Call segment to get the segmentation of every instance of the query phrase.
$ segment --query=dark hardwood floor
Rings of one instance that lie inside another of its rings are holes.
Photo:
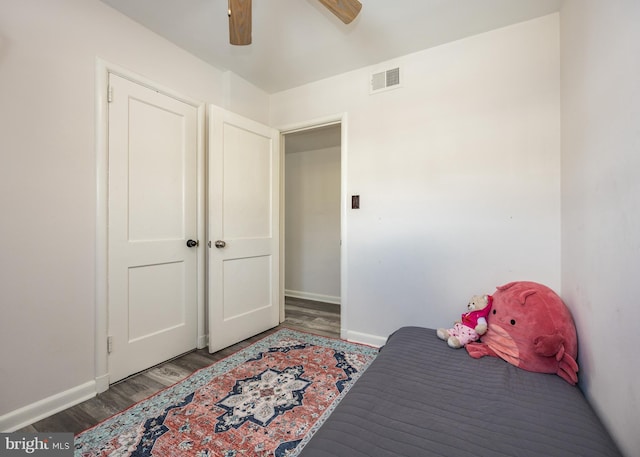
[[[337,338],[340,334],[340,306],[336,305],[286,297],[285,303],[285,322],[279,326],[210,355],[207,348],[193,351],[132,376],[114,384],[106,391],[93,398],[18,430],[24,432],[69,432],[78,433],[96,424],[190,375],[194,372],[224,358],[279,329],[285,327]]]

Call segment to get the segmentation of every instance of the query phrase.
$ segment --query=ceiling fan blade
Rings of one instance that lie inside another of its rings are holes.
[[[359,13],[363,5],[357,0],[319,0],[322,4],[341,20],[346,24],[348,24],[354,20]]]
[[[252,0],[228,0],[229,31],[230,44],[234,45],[249,45],[252,41]]]

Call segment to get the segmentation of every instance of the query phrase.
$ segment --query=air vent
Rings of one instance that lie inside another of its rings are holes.
[[[398,67],[392,69],[372,74],[370,84],[370,93],[376,93],[380,91],[400,87],[400,68]]]

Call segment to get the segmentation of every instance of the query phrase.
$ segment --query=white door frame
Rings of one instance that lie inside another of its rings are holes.
[[[107,243],[108,225],[108,88],[109,74],[115,74],[181,101],[197,108],[197,181],[197,236],[199,240],[205,240],[205,147],[204,134],[205,104],[189,98],[131,71],[97,58],[96,63],[96,79],[95,83],[96,99],[95,149],[96,153],[96,253],[95,276],[96,280],[95,291],[95,371],[96,391],[100,393],[106,391],[109,387],[108,355],[107,350],[108,322],[108,247]],[[197,251],[198,282],[197,301],[198,312],[197,317],[197,348],[206,347],[205,320],[205,253],[203,248]]]
[[[340,254],[340,323],[341,327],[340,332],[341,338],[348,339],[348,286],[347,255],[348,251],[347,228],[348,195],[347,182],[348,146],[347,135],[348,129],[346,112],[293,124],[275,127],[281,134],[280,149],[281,178],[280,183],[281,188],[280,197],[280,284],[280,322],[284,322],[285,316],[284,298],[285,290],[285,214],[286,210],[285,201],[285,141],[283,137],[287,134],[308,130],[330,125],[341,124],[341,161],[340,232],[341,239]]]

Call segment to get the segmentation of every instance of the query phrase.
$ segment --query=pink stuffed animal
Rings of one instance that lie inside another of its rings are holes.
[[[486,319],[492,307],[492,296],[488,295],[479,296],[477,295],[472,297],[467,306],[469,311],[461,315],[461,320],[456,321],[454,327],[449,329],[441,328],[437,329],[437,335],[440,339],[445,340],[450,347],[455,348],[460,348],[471,342],[477,341],[487,330],[487,323]]]
[[[478,358],[485,356],[499,357],[515,366],[529,371],[556,374],[572,385],[578,382],[577,345],[577,337],[575,325],[570,312],[559,296],[548,287],[534,282],[518,281],[498,287],[494,294],[493,309],[488,318],[488,330],[481,342],[469,344],[465,347],[471,357]]]

